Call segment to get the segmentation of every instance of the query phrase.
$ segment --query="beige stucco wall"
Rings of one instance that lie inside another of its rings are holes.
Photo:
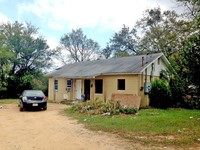
[[[53,101],[59,102],[65,99],[65,98],[70,99],[72,95],[71,93],[66,90],[67,86],[67,79],[63,78],[58,78],[60,79],[54,78],[49,78],[48,94],[48,100]],[[54,80],[58,80],[58,90],[54,90]],[[73,90],[73,87],[72,88]]]
[[[141,96],[141,107],[143,107],[148,106],[149,102],[148,95],[144,95],[144,88],[141,92],[140,88],[145,86],[144,85],[145,79],[144,75],[135,75],[131,74],[133,75],[113,75],[101,76],[97,77],[94,79],[91,79],[91,83],[92,85],[90,89],[90,98],[91,100],[98,99],[105,101],[105,102],[112,99],[112,94],[131,94],[139,96]],[[67,92],[66,88],[67,84],[67,79],[63,78],[58,79],[54,78],[49,78],[49,95],[48,99],[52,101],[60,102],[60,101],[64,100],[64,95],[67,95],[67,100],[75,100],[76,90],[76,79],[72,80],[72,85],[71,92]],[[103,93],[101,94],[96,94],[95,92],[95,79],[103,79]],[[117,89],[118,79],[125,79],[125,90],[119,90]],[[54,90],[54,80],[58,80],[58,90]],[[84,89],[84,79],[82,81],[81,92],[83,95]],[[147,76],[147,80],[149,83],[150,78],[151,77]]]
[[[112,94],[131,94],[139,96],[141,96],[141,100],[140,107],[145,107],[149,105],[149,99],[148,94],[144,94],[144,88],[145,78],[145,74],[132,75],[134,74],[130,75],[123,75],[101,76],[95,79],[103,79],[103,93],[101,94],[94,94],[94,98],[97,98],[106,101],[111,100]],[[120,79],[125,79],[125,90],[117,90],[117,80]],[[147,82],[150,82],[150,77],[151,76],[147,75]],[[153,81],[156,78],[158,77],[153,77]]]
[[[106,101],[111,100],[112,94],[132,94],[137,95],[138,93],[138,75],[110,75],[108,76],[100,76],[95,78],[98,79],[103,79],[103,93],[101,94],[94,94],[94,98],[98,98]],[[119,90],[117,89],[118,79],[125,79],[125,90]]]
[[[54,79],[53,78],[49,78],[48,83],[48,100],[53,101],[54,97]]]

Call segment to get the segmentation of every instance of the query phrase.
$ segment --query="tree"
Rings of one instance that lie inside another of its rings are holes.
[[[49,67],[51,64],[51,57],[53,53],[50,51],[48,46],[45,40],[37,34],[38,29],[33,26],[29,23],[21,24],[23,23],[14,22],[16,23],[10,24],[12,23],[2,24],[0,27],[1,32],[0,34],[4,37],[2,42],[4,46],[8,47],[7,52],[13,56],[9,61],[9,72],[7,76],[7,82],[8,84],[7,89],[7,93],[9,93],[9,96],[16,96],[16,94],[27,88],[32,88],[32,84],[31,83],[34,77],[39,75],[37,74],[42,71],[45,67]]]
[[[186,38],[184,38],[181,43],[181,47],[178,54],[170,56],[170,61],[172,66],[175,70],[177,72],[178,76],[179,79],[174,79],[174,81],[182,81],[181,86],[185,88],[187,90],[190,85],[194,85],[199,89],[200,80],[198,78],[199,74],[200,76],[199,68],[198,70],[200,63],[200,53],[199,55],[200,50],[199,45],[200,45],[199,40],[200,42],[199,36],[200,38],[200,5],[199,1],[195,0],[177,0],[180,4],[186,8],[186,10],[183,15],[183,17],[188,17],[189,14],[190,18],[188,22],[190,28],[189,29],[190,31]],[[185,91],[183,90],[179,90],[175,88],[177,92],[178,91]],[[198,93],[200,94],[200,89]]]
[[[101,53],[107,60],[110,56],[111,57],[113,51],[108,43],[105,48],[104,48]]]
[[[125,57],[126,56],[128,55],[126,54],[131,55],[137,53],[138,49],[137,45],[137,41],[136,30],[134,29],[130,29],[130,28],[125,26],[124,24],[122,28],[118,33],[115,33],[113,37],[110,40],[109,45],[110,43],[110,49],[115,53],[113,54],[117,57],[119,56],[123,56],[125,55],[120,55],[118,54],[122,54],[126,53]]]
[[[183,56],[185,60],[185,66],[187,66],[188,73],[188,77],[192,84],[196,86],[198,90],[198,95],[200,95],[200,68],[199,70],[200,64],[200,32],[199,32],[190,36],[186,41],[184,45],[183,52]]]
[[[178,52],[182,46],[181,42],[188,37],[188,35],[192,32],[190,26],[191,28],[191,23],[184,20],[183,20],[177,15],[175,11],[166,11],[162,12],[160,8],[156,8],[152,9],[147,9],[145,12],[144,17],[137,22],[136,27],[137,29],[141,30],[143,34],[141,35],[140,39],[140,44],[139,44],[142,51],[158,52],[162,52],[168,57],[173,54]]]
[[[180,50],[176,53],[170,56],[169,59],[171,64],[170,73],[171,73],[170,84],[172,94],[174,101],[178,107],[189,107],[187,103],[185,103],[185,97],[188,93],[189,95],[188,90],[191,85],[195,86],[198,90],[198,95],[200,95],[199,84],[200,86],[199,74],[200,76],[199,68],[198,70],[200,63],[200,53],[199,55],[200,50],[199,48],[200,42],[199,44],[200,38],[199,40],[200,34],[200,11],[196,11],[197,7],[199,10],[200,3],[199,3],[195,0],[187,1],[189,0],[176,0],[179,1],[181,5],[186,7],[188,11],[184,11],[183,17],[191,18],[187,22],[189,25],[190,34],[180,42],[181,46]],[[196,10],[193,10],[195,8]]]
[[[0,93],[1,97],[3,94],[7,89],[7,79],[10,69],[10,63],[11,59],[14,59],[14,55],[8,51],[8,47],[4,45],[3,44],[4,37],[1,34],[0,37]]]
[[[86,35],[84,35],[82,29],[78,29],[76,30],[72,30],[72,32],[64,35],[60,40],[60,45],[57,49],[57,57],[61,62],[65,64],[68,63],[69,60],[73,62],[77,62],[86,61],[94,59],[98,52],[100,47],[99,44],[91,39],[88,39]]]
[[[199,0],[176,0],[182,7],[183,5],[185,9],[186,8],[184,13],[182,14],[188,19],[192,20],[192,21],[199,16],[200,12],[200,4]]]
[[[16,22],[12,24],[10,24],[10,23],[2,25],[3,33],[6,38],[4,43],[10,47],[9,51],[15,55],[17,60],[13,60],[12,69],[12,73],[16,73],[21,71],[22,70],[32,70],[50,66],[52,52],[50,51],[48,46],[46,42],[42,37],[38,37],[37,32],[38,29],[33,26],[29,23],[24,24]]]

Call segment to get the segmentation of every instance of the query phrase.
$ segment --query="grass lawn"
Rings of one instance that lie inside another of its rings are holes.
[[[118,134],[119,135],[134,142],[135,141],[140,142],[143,144],[156,145],[156,144],[160,145],[178,147],[191,147],[200,146],[200,110],[173,109],[164,110],[156,109],[145,109],[140,111],[135,115],[127,115],[105,116],[89,116],[81,114],[73,113],[69,110],[66,110],[67,115],[79,120],[80,122],[85,124],[86,127],[92,130],[99,130]]]
[[[0,104],[6,104],[13,103],[17,103],[18,101],[18,99],[0,99]]]

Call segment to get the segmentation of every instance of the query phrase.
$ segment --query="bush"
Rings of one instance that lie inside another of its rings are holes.
[[[150,106],[157,108],[165,109],[171,106],[171,93],[169,85],[167,81],[165,80],[158,79],[154,80],[151,84],[151,87],[149,93],[150,102]]]
[[[176,76],[170,79],[170,83],[169,83],[172,95],[173,103],[173,107],[182,107],[184,102],[183,96],[187,95],[186,94],[187,84],[186,86],[186,81],[184,81],[178,77]]]
[[[97,99],[95,100],[88,101],[81,103],[77,103],[72,105],[71,109],[73,112],[84,113],[85,113],[89,115],[117,115],[121,113],[126,114],[135,114],[137,111],[138,110],[132,107],[122,107],[119,102],[115,102],[111,100],[106,103]]]
[[[121,108],[120,111],[121,113],[128,114],[133,114],[137,113],[137,109],[132,107],[123,107],[125,108]]]
[[[184,100],[183,106],[182,107],[189,109],[200,109],[200,97],[195,97],[187,96],[183,98]]]

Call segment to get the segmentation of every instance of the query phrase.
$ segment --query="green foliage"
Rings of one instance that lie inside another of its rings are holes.
[[[42,73],[38,73],[38,75],[33,78],[31,83],[32,87],[32,89],[36,89],[41,90],[45,93],[46,96],[48,96],[48,78],[43,75]]]
[[[188,22],[182,19],[178,15],[175,11],[163,11],[163,13],[159,7],[157,8],[151,9],[147,9],[145,12],[144,17],[139,20],[136,25],[136,26],[138,30],[141,30],[145,33],[140,36],[140,46],[141,50],[145,51],[146,50],[153,53],[154,52],[163,52],[167,58],[173,54],[174,53],[178,52],[181,47],[182,47],[181,43],[187,36],[190,32],[192,32],[190,28],[191,26],[190,22]]]
[[[3,44],[4,42],[4,38],[5,38],[4,36],[0,34],[0,95],[3,96],[2,92],[3,94],[7,89],[7,78],[11,69],[9,65],[9,62],[16,57],[9,51],[7,46]]]
[[[191,83],[197,87],[198,91],[198,95],[200,95],[200,77],[199,79],[200,73],[200,68],[199,70],[200,62],[200,31],[199,29],[199,33],[196,33],[192,35],[188,38],[184,44],[183,55],[183,56],[185,60],[185,65],[187,68],[188,72],[188,78],[191,82]]]
[[[187,71],[187,70],[184,64],[184,60],[180,54],[179,56],[178,52],[176,55],[170,56],[170,58],[169,60],[171,65],[168,67],[170,78],[170,79],[169,83],[172,95],[173,103],[173,107],[182,107],[183,101],[183,96],[186,95],[186,91],[189,84],[188,82]]]
[[[168,108],[171,104],[171,93],[169,85],[167,81],[165,80],[159,80],[158,79],[154,80],[151,84],[151,87],[149,93],[150,102],[150,106],[152,106],[156,108]]]
[[[104,59],[109,59],[107,58],[111,57],[113,51],[110,46],[108,43],[104,49],[103,48],[101,54],[106,58]]]
[[[189,109],[200,109],[200,97],[195,96],[193,97],[189,96],[185,96],[184,98],[183,96],[183,106],[182,107]]]
[[[124,114],[133,114],[137,113],[137,109],[136,109],[132,107],[122,107],[124,108],[120,108],[120,112]]]
[[[160,73],[160,79],[168,81],[169,79],[169,72],[165,70],[161,70]]]
[[[39,80],[38,79],[43,76],[41,73],[43,69],[50,66],[51,62],[51,57],[54,53],[50,50],[45,40],[40,36],[38,36],[37,31],[38,29],[28,23],[23,24],[18,22],[14,22],[13,24],[9,23],[0,25],[1,32],[0,35],[0,54],[5,54],[0,56],[0,77],[1,75],[0,84],[0,93],[5,97],[16,97],[17,94],[22,92],[25,89],[31,89],[35,86],[33,84],[35,79]]]
[[[173,78],[170,79],[170,83],[169,83],[172,95],[173,103],[172,102],[173,107],[182,107],[183,105],[183,97],[186,93],[187,86],[186,85],[184,81],[180,78],[176,76],[177,77]]]
[[[182,46],[178,52],[174,54],[169,57],[169,60],[171,64],[170,73],[170,85],[174,103],[175,106],[180,107],[184,107],[189,108],[189,106],[186,106],[187,104],[190,105],[189,103],[186,104],[185,101],[184,97],[189,94],[188,91],[188,87],[194,84],[198,91],[199,92],[195,94],[200,96],[200,87],[199,89],[200,81],[199,77],[200,75],[199,67],[200,63],[200,52],[199,54],[200,49],[199,45],[200,45],[199,41],[200,33],[199,27],[200,23],[199,19],[200,15],[198,11],[197,11],[200,7],[199,3],[195,0],[190,1],[186,0],[176,0],[179,1],[184,6],[186,6],[187,12],[186,10],[187,17],[188,19],[188,15],[192,16],[194,17],[190,17],[190,21],[188,22],[190,25],[190,34],[187,34],[187,37],[182,40],[181,44]]]
[[[116,32],[112,38],[111,38],[109,43],[110,47],[110,48],[114,54],[115,57],[119,57],[118,56],[122,57],[130,55],[137,53],[138,49],[137,42],[136,30],[134,28],[132,29],[123,25],[122,29],[117,33]]]
[[[125,107],[121,106],[119,102],[115,102],[111,100],[106,103],[103,102],[103,101],[96,99],[97,100],[93,100],[87,101],[83,103],[76,103],[72,105],[71,109],[73,112],[77,112],[90,115],[109,115],[107,116],[113,115],[117,115],[121,113],[126,114],[135,114],[137,111],[138,110],[132,107]]]

